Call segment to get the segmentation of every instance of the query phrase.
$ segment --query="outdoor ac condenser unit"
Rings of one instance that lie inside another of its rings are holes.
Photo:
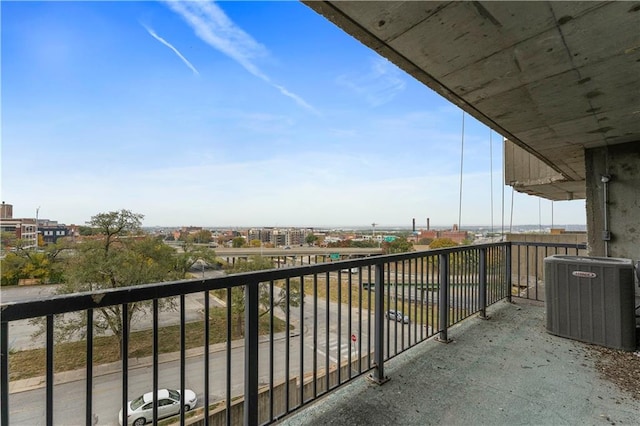
[[[636,348],[635,300],[634,281],[634,267],[631,259],[554,255],[544,259],[546,296],[547,331],[552,334],[616,349],[632,351]]]

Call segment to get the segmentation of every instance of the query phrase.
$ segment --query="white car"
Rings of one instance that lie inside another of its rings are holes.
[[[197,398],[195,393],[191,390],[185,388],[184,401],[181,398],[180,391],[171,389],[159,389],[157,394],[158,406],[158,419],[172,416],[179,413],[183,405],[185,412],[195,408],[197,403]],[[149,422],[153,421],[153,393],[149,392],[133,400],[128,402],[128,406],[127,425],[141,426]],[[119,424],[123,425],[122,409],[119,413]]]
[[[401,311],[389,310],[385,313],[386,318],[407,324],[411,321],[410,320],[408,316],[404,315]]]

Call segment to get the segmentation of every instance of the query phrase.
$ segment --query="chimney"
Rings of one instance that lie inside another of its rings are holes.
[[[431,219],[427,218],[427,230],[430,230],[430,220]]]

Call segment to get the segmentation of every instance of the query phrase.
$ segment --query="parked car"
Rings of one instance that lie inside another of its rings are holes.
[[[185,412],[195,408],[197,403],[197,398],[195,392],[189,389],[185,389],[184,400],[181,398],[180,391],[171,389],[159,389],[157,392],[158,408],[158,419],[172,416],[180,412],[181,407],[184,407]],[[128,406],[127,425],[141,426],[149,422],[153,421],[153,393],[149,392],[133,400],[128,402]],[[123,426],[123,414],[121,409],[119,415],[119,423]]]
[[[390,310],[389,310],[385,313],[385,317],[388,319],[393,320],[407,324],[410,322],[409,317],[405,315],[400,311]]]

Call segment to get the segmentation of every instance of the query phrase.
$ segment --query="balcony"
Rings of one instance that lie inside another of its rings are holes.
[[[199,401],[196,409],[167,420],[182,424],[267,424],[282,420],[287,424],[475,423],[593,423],[602,421],[634,423],[640,406],[597,377],[585,345],[547,334],[543,328],[544,309],[541,301],[541,259],[555,253],[578,254],[583,245],[508,242],[384,256],[196,280],[157,284],[38,300],[2,304],[2,424],[118,424],[118,411],[139,394],[164,387],[195,390]],[[18,380],[15,372],[20,369],[11,346],[10,324],[43,317],[46,339],[43,376]],[[57,371],[55,328],[65,315],[87,315],[86,338],[81,339],[83,365],[72,371]],[[122,360],[106,364],[95,362],[98,339],[93,321],[105,307],[118,307],[123,323]],[[178,329],[178,350],[162,354],[162,330],[173,322]],[[135,330],[147,330],[151,335],[149,356],[134,356]],[[137,302],[146,302],[146,313],[134,327],[128,327],[129,310]],[[191,348],[186,339],[194,323],[201,334],[201,345]],[[403,312],[409,322],[396,321],[385,313],[390,309]],[[212,327],[224,332],[224,341],[211,342]],[[174,300],[177,310],[163,310],[161,301]],[[157,407],[153,412],[154,424],[160,420]],[[509,300],[528,300],[532,302],[511,304]],[[243,302],[239,311],[238,294]]]
[[[637,424],[640,402],[623,393],[612,383],[604,380],[595,366],[598,353],[583,343],[550,335],[544,329],[544,308],[540,303],[518,299],[512,304],[501,302],[488,309],[489,321],[473,318],[453,327],[448,335],[454,340],[447,345],[431,340],[389,361],[385,370],[391,379],[382,386],[374,386],[364,380],[359,380],[331,394],[317,403],[285,420],[282,424],[288,426],[321,425],[392,425],[554,425]]]

